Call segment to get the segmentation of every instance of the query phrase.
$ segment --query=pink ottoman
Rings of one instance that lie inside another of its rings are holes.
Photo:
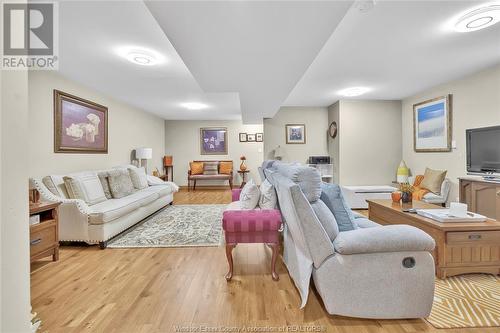
[[[223,214],[223,228],[225,232],[226,250],[226,254],[229,266],[229,270],[225,277],[229,282],[233,275],[233,268],[232,249],[239,243],[267,243],[272,249],[272,257],[271,268],[273,280],[278,280],[279,277],[275,270],[275,265],[279,250],[279,233],[282,223],[281,215],[280,211],[276,209],[268,210],[255,209],[253,210],[226,210]],[[241,189],[232,189],[232,201],[238,201]]]

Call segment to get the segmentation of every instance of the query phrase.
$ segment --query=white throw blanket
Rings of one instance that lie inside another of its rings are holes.
[[[171,188],[172,192],[178,192],[179,190],[179,186],[176,184],[172,182],[167,181],[167,182],[157,177],[149,175],[147,175],[147,179],[148,183],[149,186],[162,185],[167,185]]]

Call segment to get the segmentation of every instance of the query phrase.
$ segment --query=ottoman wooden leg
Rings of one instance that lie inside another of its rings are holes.
[[[226,275],[225,276],[226,280],[229,281],[232,279],[233,273],[233,265],[232,250],[234,249],[235,245],[233,244],[226,244],[226,255],[228,263],[229,269]]]
[[[279,244],[271,244],[272,252],[271,270],[272,274],[272,278],[274,281],[278,281],[279,279],[279,275],[277,274],[275,269],[277,257],[279,252]]]

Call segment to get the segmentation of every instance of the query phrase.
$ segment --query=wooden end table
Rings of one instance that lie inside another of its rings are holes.
[[[481,273],[500,274],[500,222],[490,219],[485,222],[443,223],[412,213],[406,213],[402,211],[403,208],[434,209],[443,207],[418,201],[408,204],[395,203],[390,200],[368,200],[369,210],[369,218],[373,221],[384,225],[399,224],[411,225],[424,231],[434,238],[436,246],[432,254],[436,265],[436,274],[438,278],[468,273]]]
[[[57,261],[59,258],[59,248],[58,225],[58,207],[61,202],[41,202],[37,203],[30,203],[29,208],[30,217],[35,215],[39,215],[39,223],[34,224],[30,224],[30,261],[32,262],[43,257],[52,256],[53,261]]]
[[[237,171],[240,175],[242,179],[242,181],[240,187],[241,188],[243,188],[245,186],[246,182],[246,173],[247,175],[250,171],[248,169],[246,170],[239,170]]]

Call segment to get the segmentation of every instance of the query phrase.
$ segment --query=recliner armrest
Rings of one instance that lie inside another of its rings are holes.
[[[384,252],[422,251],[432,251],[435,246],[435,242],[433,238],[423,231],[417,228],[407,225],[389,225],[369,228],[365,228],[348,231],[340,232],[333,242],[334,247],[336,252],[343,254],[377,253]]]

